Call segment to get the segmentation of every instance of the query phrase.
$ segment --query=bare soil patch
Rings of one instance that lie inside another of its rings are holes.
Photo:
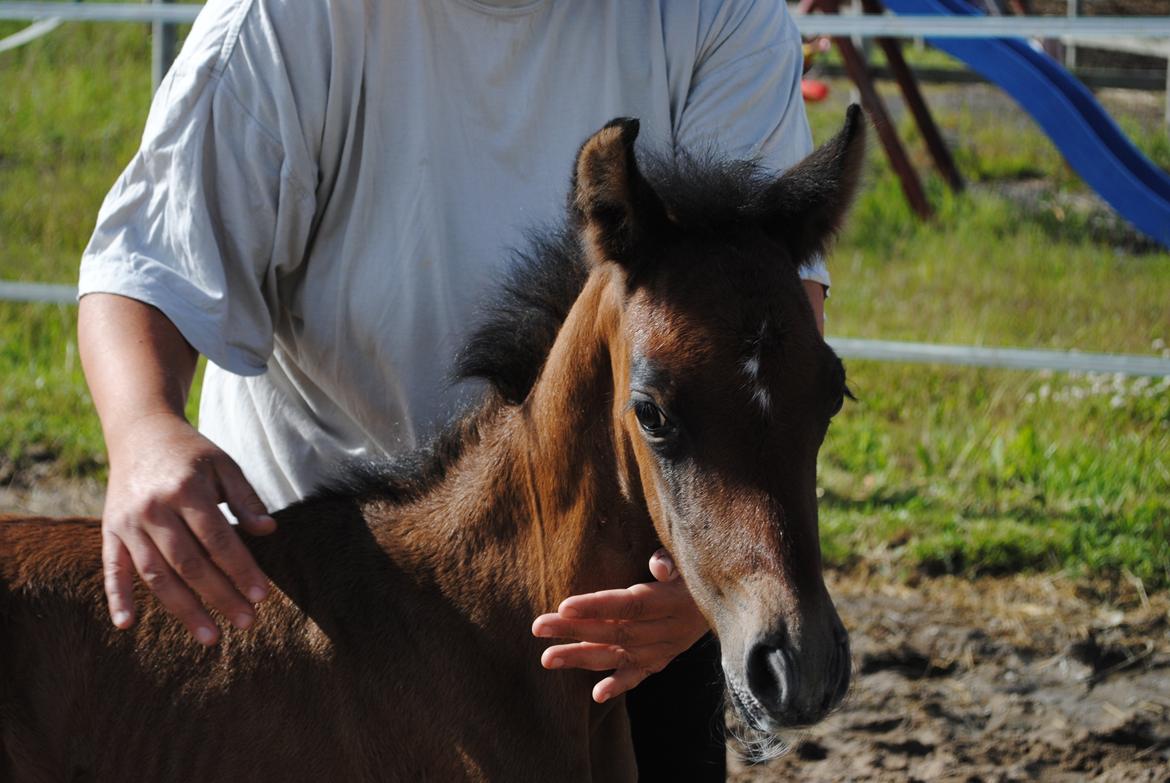
[[[739,761],[731,779],[740,783],[777,780],[830,781],[1123,781],[1130,783],[1170,781],[1170,598],[1164,594],[1149,596],[1136,584],[1107,588],[1049,576],[973,580],[931,579],[907,586],[877,575],[838,575],[829,584],[853,641],[855,683],[845,705],[824,723],[792,737],[790,753],[766,765],[751,766]]]
[[[105,489],[104,483],[92,479],[41,478],[30,481],[25,480],[0,483],[0,514],[11,514],[61,516],[100,516],[104,500]]]

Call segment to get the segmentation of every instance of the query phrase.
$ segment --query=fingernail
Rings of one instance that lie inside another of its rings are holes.
[[[267,596],[267,591],[264,587],[256,585],[247,589],[247,598],[254,604],[262,602]]]
[[[597,700],[598,704],[606,702],[609,698],[609,693],[603,692],[597,696]]]
[[[254,618],[250,615],[241,613],[235,616],[233,623],[235,627],[241,630],[245,630],[251,626]]]
[[[672,558],[664,551],[660,550],[659,552],[656,552],[653,558],[667,567],[668,576],[673,574],[675,570],[674,564]]]
[[[547,629],[543,626],[539,626],[533,629],[533,635],[538,638],[549,638],[551,635]]]
[[[275,525],[276,523],[275,519],[271,516],[267,514],[263,514],[258,517],[258,521],[268,524]]]
[[[564,664],[563,659],[557,657],[550,659],[548,664],[548,668],[553,669],[558,669],[563,668]]]
[[[117,627],[122,628],[126,627],[130,623],[131,617],[130,612],[123,610],[119,610],[114,613],[112,618],[113,622]]]
[[[209,646],[215,642],[216,634],[214,630],[208,627],[199,627],[195,633],[196,638],[201,644]]]
[[[572,606],[561,609],[559,613],[561,616],[567,619],[578,619],[580,616],[580,611]]]

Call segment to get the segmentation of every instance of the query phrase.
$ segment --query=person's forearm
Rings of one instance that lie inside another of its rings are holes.
[[[157,309],[136,300],[112,294],[89,294],[80,301],[78,334],[80,357],[108,445],[113,445],[121,428],[144,417],[161,413],[183,414],[196,366],[197,354],[170,320]]]
[[[104,581],[112,623],[125,630],[135,622],[133,576],[136,571],[166,610],[178,618],[201,644],[215,645],[220,633],[208,609],[215,609],[239,629],[249,628],[255,620],[253,605],[268,595],[267,580],[217,505],[226,502],[244,530],[256,536],[271,533],[276,524],[238,466],[228,455],[200,434],[185,420],[184,411],[198,355],[161,311],[134,300],[113,295],[91,294],[82,299],[79,320],[80,354],[105,436],[111,466],[102,523]]]

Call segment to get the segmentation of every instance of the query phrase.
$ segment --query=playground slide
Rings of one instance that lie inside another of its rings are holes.
[[[931,45],[958,58],[1011,95],[1037,122],[1084,181],[1135,227],[1170,250],[1170,177],[1133,146],[1085,86],[1045,53],[1035,50],[1025,39],[929,39]],[[928,15],[982,15],[981,11],[962,0],[882,0],[889,9],[899,14]]]

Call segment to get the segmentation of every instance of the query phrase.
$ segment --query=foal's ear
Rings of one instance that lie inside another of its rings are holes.
[[[639,132],[638,119],[618,118],[610,122],[586,141],[579,150],[573,174],[570,207],[589,249],[592,263],[610,259],[631,268],[640,256],[639,248],[656,229],[665,223],[665,211],[657,195],[639,171],[633,146]]]
[[[769,189],[764,220],[765,230],[787,245],[793,261],[801,265],[817,252],[823,251],[839,227],[857,191],[865,149],[865,120],[860,108],[854,103],[848,109],[844,126],[838,134],[780,177]]]

